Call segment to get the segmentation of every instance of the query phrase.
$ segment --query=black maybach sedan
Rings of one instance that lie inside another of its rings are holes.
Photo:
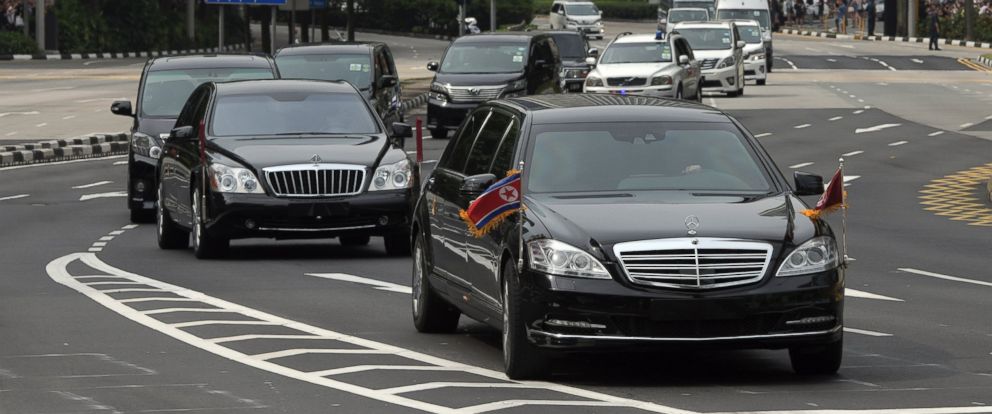
[[[409,220],[419,181],[414,165],[402,148],[403,139],[411,134],[409,125],[394,122],[389,133],[359,91],[347,82],[272,80],[203,84],[191,94],[165,144],[159,166],[158,245],[167,249],[188,247],[191,232],[197,258],[216,257],[225,254],[231,239],[260,237],[282,239],[325,238],[338,237],[343,245],[365,245],[372,236],[383,236],[388,254],[408,254],[410,246]]]
[[[787,349],[797,373],[834,373],[842,358],[844,271],[832,231],[826,223],[805,217],[802,196],[823,193],[822,177],[796,172],[793,189],[758,142],[738,121],[714,108],[694,103],[646,97],[577,94],[524,97],[486,102],[470,114],[430,176],[413,215],[413,320],[421,332],[452,332],[463,314],[501,329],[506,373],[511,379],[547,376],[550,357],[559,352],[625,347],[715,347]],[[515,213],[478,238],[458,214],[493,183],[522,166],[523,220]]]

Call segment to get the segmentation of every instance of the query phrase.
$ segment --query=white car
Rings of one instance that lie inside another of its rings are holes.
[[[701,8],[673,8],[668,11],[667,20],[667,32],[670,33],[675,24],[686,21],[707,21],[711,18],[707,9]]]
[[[743,55],[745,68],[745,79],[755,81],[757,85],[765,85],[767,81],[765,47],[762,37],[762,33],[760,25],[757,21],[752,20],[734,21],[742,38],[746,44],[743,51]]]
[[[577,1],[555,0],[552,5],[551,11],[549,17],[550,25],[552,30],[565,29],[581,31],[587,38],[593,38],[602,39],[605,29],[602,22],[601,11],[590,1]]]
[[[673,35],[677,34],[682,37],[688,42],[700,64],[704,80],[703,88],[725,93],[728,97],[735,97],[743,94],[744,90],[745,71],[743,57],[743,50],[747,43],[742,40],[735,23],[731,21],[712,21],[708,22],[685,22],[674,25]]]
[[[598,61],[589,57],[589,63],[596,65],[586,78],[583,91],[589,93],[633,94],[696,100],[701,100],[701,68],[688,42],[680,36],[675,34],[669,36],[621,34],[602,53]]]

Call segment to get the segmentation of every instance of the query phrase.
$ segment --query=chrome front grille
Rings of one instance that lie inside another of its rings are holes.
[[[469,87],[461,87],[449,86],[448,88],[449,96],[453,102],[480,102],[499,98],[505,86],[501,86]]]
[[[612,77],[607,79],[608,86],[642,86],[646,84],[648,78],[638,77]]]
[[[771,259],[772,247],[766,243],[746,240],[707,238],[675,238],[621,243],[615,245],[614,250],[626,275],[633,283],[658,287],[685,289],[709,289],[742,285],[757,282],[763,277]]]
[[[711,58],[713,59],[704,59],[700,61],[701,70],[707,70],[715,68],[717,64],[719,59]]]
[[[281,197],[322,197],[355,195],[361,193],[365,181],[366,167],[361,165],[337,164],[301,164],[263,168],[265,179],[276,196]]]

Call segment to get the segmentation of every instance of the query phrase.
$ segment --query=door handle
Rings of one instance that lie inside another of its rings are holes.
[[[434,178],[433,176],[429,178],[427,182],[427,186],[425,186],[429,189],[432,189],[435,183],[435,176]]]

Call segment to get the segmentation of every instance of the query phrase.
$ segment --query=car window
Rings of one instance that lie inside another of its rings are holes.
[[[498,177],[502,177],[510,170],[517,168],[513,164],[513,156],[515,152],[517,142],[519,141],[519,121],[510,117],[510,122],[496,151],[492,166],[490,172]]]
[[[770,19],[768,10],[756,9],[751,10],[747,9],[721,9],[716,11],[716,18],[722,20],[757,20],[763,30],[768,30],[770,27]]]
[[[373,115],[368,109],[362,97],[356,93],[302,92],[289,92],[279,91],[268,93],[256,93],[222,96],[217,99],[211,124],[211,136],[218,136],[349,134],[371,134],[378,133],[379,129]]]
[[[193,93],[184,105],[177,119],[176,126],[193,126],[196,122],[200,107],[202,107],[204,99],[208,92],[208,88],[204,87],[193,92]]]
[[[496,151],[511,121],[510,117],[502,113],[494,111],[487,119],[476,139],[467,159],[465,170],[465,175],[469,176],[473,175],[489,173],[493,162]],[[501,173],[496,176],[502,177]]]
[[[731,30],[726,28],[680,28],[678,31],[681,36],[686,39],[694,50],[718,50],[729,49],[733,46]]]
[[[768,192],[771,188],[769,176],[742,134],[732,123],[652,122],[621,123],[595,123],[551,124],[535,126],[533,151],[527,164],[529,171],[528,189],[534,192],[582,192],[642,190]]]
[[[291,55],[277,56],[276,61],[282,79],[338,80],[343,80],[348,82],[360,89],[366,89],[371,87],[372,75],[372,64],[369,53],[351,53],[347,54]]]
[[[553,37],[558,48],[561,58],[572,60],[580,60],[585,58],[587,53],[586,43],[580,34],[555,33]]]
[[[750,44],[757,44],[762,42],[762,38],[761,31],[759,26],[739,26],[739,32],[741,36],[741,39]]]
[[[491,73],[510,73],[523,71],[526,61],[529,46],[527,42],[509,42],[505,43],[497,42],[476,43],[466,42],[456,42],[450,46],[441,63],[439,72],[444,73],[482,74]]]
[[[668,23],[672,24],[684,21],[704,21],[708,20],[708,16],[706,10],[691,10],[681,9],[683,10],[674,9],[669,11]]]
[[[689,58],[691,62],[691,60],[695,60],[694,54],[692,49],[689,44],[685,39],[681,38],[680,38],[676,40],[680,46],[681,45],[682,49]]]
[[[385,64],[384,68],[387,68],[389,74],[393,75],[397,75],[397,71],[396,71],[394,59],[388,47],[383,46],[382,52]]]
[[[140,112],[143,117],[159,117],[172,118],[178,115],[187,99],[196,87],[208,81],[222,82],[240,80],[263,79],[274,79],[274,74],[270,68],[214,68],[210,69],[184,69],[153,71],[148,73],[146,77],[140,104]]]
[[[599,11],[594,4],[588,3],[583,4],[565,4],[564,6],[567,15],[572,16],[591,16],[598,15]]]
[[[455,140],[449,143],[450,151],[446,151],[443,158],[440,162],[439,166],[458,173],[463,173],[467,157],[483,123],[490,113],[488,109],[474,112],[464,123],[456,136]]]
[[[643,43],[615,43],[607,47],[600,61],[601,64],[642,63],[672,62],[672,51],[669,42],[645,42]]]
[[[674,42],[676,51],[676,55],[680,57],[684,55],[688,57],[688,53],[687,48],[686,48],[682,39],[676,39]]]

